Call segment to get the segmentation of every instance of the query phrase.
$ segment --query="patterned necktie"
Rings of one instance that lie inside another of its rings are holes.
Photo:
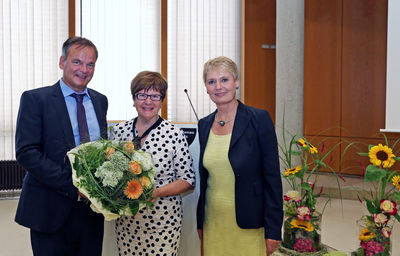
[[[74,93],[70,95],[75,98],[77,105],[77,115],[78,125],[80,140],[80,144],[85,143],[90,141],[90,137],[87,123],[85,109],[83,105],[83,97],[87,94],[78,94]]]

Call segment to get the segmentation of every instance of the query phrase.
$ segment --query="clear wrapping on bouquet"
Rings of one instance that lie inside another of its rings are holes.
[[[154,206],[151,201],[154,188],[154,181],[155,169],[151,154],[140,150],[135,150],[132,142],[128,142],[104,140],[100,140],[83,144],[74,148],[67,153],[69,159],[72,167],[72,178],[74,186],[90,201],[92,210],[103,215],[107,221],[116,219],[123,215],[134,216],[141,208]]]

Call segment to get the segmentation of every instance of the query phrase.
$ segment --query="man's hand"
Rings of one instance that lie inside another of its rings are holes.
[[[203,239],[203,230],[201,229],[197,229],[198,235],[200,240],[202,241]]]
[[[266,255],[268,256],[272,255],[272,253],[276,250],[279,245],[280,245],[281,241],[277,240],[269,239],[265,239],[266,243]]]

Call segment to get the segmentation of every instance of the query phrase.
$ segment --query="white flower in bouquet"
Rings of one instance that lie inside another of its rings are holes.
[[[128,160],[124,154],[120,152],[116,152],[114,153],[108,157],[109,161],[104,162],[97,170],[95,173],[96,177],[101,179],[102,181],[103,186],[107,186],[114,187],[118,184],[119,181],[122,177],[127,165],[128,165],[129,161]]]
[[[294,190],[289,190],[291,191],[288,191],[284,197],[285,201],[293,201],[298,202],[301,198],[300,194],[299,192]]]
[[[389,219],[388,218],[385,214],[381,213],[377,213],[379,214],[373,214],[373,218],[375,223],[378,225],[382,225],[388,222]]]
[[[134,153],[133,156],[133,160],[139,162],[143,169],[149,169],[153,167],[153,163],[152,158],[150,154],[144,154]]]

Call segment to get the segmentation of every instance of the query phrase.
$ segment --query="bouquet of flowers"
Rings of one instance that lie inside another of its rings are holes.
[[[303,253],[309,253],[318,252],[322,255],[327,250],[321,246],[320,227],[322,214],[316,211],[316,204],[317,200],[322,194],[323,186],[318,193],[313,192],[318,175],[313,174],[322,169],[331,171],[337,178],[339,177],[331,167],[324,162],[328,156],[337,145],[325,153],[323,147],[319,153],[318,148],[313,145],[304,138],[292,134],[288,144],[286,141],[286,130],[283,128],[283,138],[284,144],[278,146],[281,152],[280,157],[285,167],[285,171],[282,173],[282,177],[287,181],[291,188],[284,196],[284,212],[285,216],[284,223],[284,235],[282,244],[284,252],[295,255]],[[340,193],[339,179],[336,179],[339,189]],[[290,253],[287,249],[291,250]]]
[[[132,142],[125,142],[100,140],[83,144],[73,149],[67,153],[72,167],[72,175],[73,183],[78,189],[91,203],[91,208],[96,212],[103,214],[106,220],[111,220],[116,219],[122,215],[134,216],[140,209],[146,206],[153,207],[151,200],[154,187],[154,180],[155,170],[151,155],[141,150],[135,150]]]
[[[379,144],[377,145],[369,145],[368,149],[368,153],[358,153],[362,156],[368,156],[370,163],[365,170],[364,181],[372,184],[375,191],[365,192],[361,194],[360,202],[365,202],[369,215],[363,216],[359,222],[361,229],[359,236],[360,246],[358,250],[352,255],[364,255],[368,256],[377,255],[381,256],[390,255],[391,245],[390,238],[392,229],[393,221],[396,220],[400,222],[400,217],[398,213],[398,207],[396,203],[400,201],[400,172],[391,170],[395,162],[400,160],[400,158],[395,156],[392,150],[389,146],[387,138],[385,137],[386,145]]]

